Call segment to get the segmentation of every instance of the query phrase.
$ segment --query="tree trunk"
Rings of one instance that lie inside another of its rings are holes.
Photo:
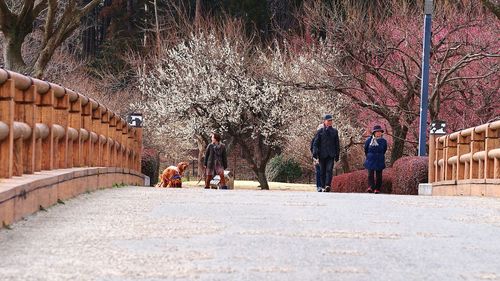
[[[482,0],[483,4],[500,20],[500,2],[496,1],[497,2],[490,0]]]
[[[392,165],[395,161],[402,157],[404,152],[404,147],[408,131],[408,129],[406,126],[402,126],[398,124],[391,124],[391,126],[393,130],[393,145],[390,164]]]
[[[33,71],[33,75],[35,78],[42,79],[45,69],[50,61],[54,52],[56,50],[48,46],[46,46],[41,52],[35,63]]]
[[[83,31],[82,35],[83,51],[83,55],[87,58],[93,58],[96,54],[96,49],[99,44],[99,37],[98,33],[99,27],[98,29],[97,23],[101,24],[101,21],[98,16],[100,10],[96,7],[94,10],[82,18],[82,25]],[[82,5],[88,4],[91,0],[83,0]]]
[[[262,142],[258,140],[251,140],[249,144],[244,141],[240,139],[235,139],[236,143],[240,144],[242,151],[241,150],[242,156],[247,162],[250,166],[252,170],[257,176],[258,181],[260,185],[261,189],[268,190],[269,188],[267,178],[265,174],[265,170],[267,163],[271,157],[275,154],[270,148],[266,147],[262,147]],[[265,157],[261,154],[266,151]]]
[[[129,33],[130,35],[133,31],[133,13],[135,9],[134,8],[134,4],[132,0],[128,0],[126,4],[127,15],[129,20],[127,22],[127,30]]]
[[[342,165],[343,171],[343,173],[349,173],[350,171],[350,166],[349,164],[348,153],[346,149],[345,152],[341,154],[340,161]]]
[[[253,171],[257,174],[258,180],[258,181],[262,190],[269,190],[269,187],[266,175],[265,174],[265,165],[264,167],[260,167]]]
[[[198,163],[197,167],[198,173],[198,178],[202,180],[205,176],[204,159],[205,154],[205,150],[207,145],[206,141],[200,136],[197,136],[198,154]]]
[[[24,38],[15,37],[13,38],[5,34],[5,38],[3,46],[3,57],[5,64],[5,68],[16,72],[23,73],[25,72],[27,67],[22,57],[22,53],[21,51]]]

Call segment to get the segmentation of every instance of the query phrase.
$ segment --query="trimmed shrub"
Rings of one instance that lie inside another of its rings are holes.
[[[343,174],[338,176],[334,176],[332,183],[332,188],[334,192],[351,193],[364,193],[368,187],[368,170],[359,170],[354,172]],[[389,194],[392,193],[393,168],[387,168],[383,170],[383,174],[382,178],[383,180],[382,185],[381,192]]]
[[[428,157],[410,156],[408,157],[403,157],[399,159],[393,164],[394,174],[393,189],[393,193],[397,194],[414,195],[418,195],[418,185],[421,183],[428,183]]]
[[[151,186],[153,186],[158,182],[160,161],[159,154],[155,149],[149,148],[144,148],[142,152],[141,159],[141,169],[142,173],[150,177],[150,182]]]
[[[288,183],[294,182],[302,176],[302,170],[300,166],[297,162],[292,159],[284,159],[280,154],[270,160],[266,167],[266,176],[268,181],[281,182],[290,182]]]

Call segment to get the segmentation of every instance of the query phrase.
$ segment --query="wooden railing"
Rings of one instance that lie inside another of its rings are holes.
[[[438,136],[431,134],[430,138],[429,153],[429,182],[435,184],[490,184],[497,185],[500,189],[500,120],[447,135]]]
[[[142,129],[132,127],[124,120],[101,104],[90,98],[58,85],[25,76],[18,73],[0,69],[0,179],[31,174],[38,171],[77,167],[120,167],[140,171],[140,160],[142,141]]]

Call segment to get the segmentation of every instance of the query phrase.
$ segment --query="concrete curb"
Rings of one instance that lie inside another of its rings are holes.
[[[7,179],[0,179],[0,220],[3,225],[8,225],[21,219],[26,216],[36,212],[42,208],[46,208],[57,203],[60,200],[65,200],[76,196],[85,192],[111,187],[118,184],[135,185],[144,185],[145,175],[133,170],[118,168],[93,167],[91,168],[76,168],[37,172],[37,173],[20,177],[15,177]]]

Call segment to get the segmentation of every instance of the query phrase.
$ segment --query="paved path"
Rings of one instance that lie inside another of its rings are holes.
[[[81,196],[31,216],[13,225],[12,230],[0,229],[0,280],[263,280],[500,280],[500,200],[488,198],[391,196],[387,195],[265,191],[235,191],[188,189],[163,189],[128,187],[104,190]]]

